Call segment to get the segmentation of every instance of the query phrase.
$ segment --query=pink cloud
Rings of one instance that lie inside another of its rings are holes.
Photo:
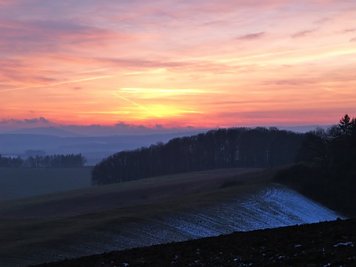
[[[7,0],[0,0],[0,6],[4,7],[7,6],[13,5],[15,1]]]

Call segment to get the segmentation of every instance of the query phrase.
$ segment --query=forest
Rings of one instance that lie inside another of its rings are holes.
[[[169,174],[222,168],[249,167],[266,168],[279,166],[282,168],[275,177],[275,181],[287,185],[333,209],[338,210],[352,216],[356,216],[356,119],[345,115],[340,120],[338,124],[326,130],[320,129],[304,134],[282,131],[275,128],[235,128],[214,130],[194,136],[173,139],[165,144],[161,143],[130,151],[122,151],[107,158],[95,166],[92,172],[92,183],[97,184],[105,184]]]
[[[21,157],[5,157],[0,155],[0,167],[13,168],[66,168],[83,167],[86,161],[84,157],[80,154],[70,154],[66,155],[58,155],[36,156],[31,156],[23,160]]]
[[[304,134],[299,134],[287,131],[278,130],[277,128],[259,128],[236,128],[212,130],[208,132],[188,137],[176,138],[165,144],[161,143],[142,148],[136,150],[119,152],[105,159],[94,167],[92,174],[92,182],[95,184],[105,184],[169,174],[222,168],[245,167],[252,167],[261,168],[272,167],[289,164],[294,162],[298,151],[304,138]]]
[[[336,126],[332,127],[326,131],[320,129],[307,134],[297,155],[296,161],[295,165],[279,172],[276,177],[276,181],[284,183],[336,210],[339,210],[350,216],[356,216],[356,118],[351,119],[348,115],[345,115]]]

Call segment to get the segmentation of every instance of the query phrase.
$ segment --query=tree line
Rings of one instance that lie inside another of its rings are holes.
[[[0,167],[4,167],[17,168],[23,166],[23,162],[25,162],[19,157],[5,157],[0,154]]]
[[[86,161],[86,159],[80,154],[69,154],[67,155],[58,155],[36,156],[31,156],[25,159],[18,157],[5,157],[0,155],[0,167],[4,167],[19,168],[23,167],[32,168],[66,168],[79,167],[83,167]]]
[[[349,115],[345,115],[338,124],[325,131],[320,129],[307,134],[298,153],[296,161],[297,164],[292,167],[282,171],[276,177],[277,181],[290,185],[296,189],[334,209],[339,210],[351,216],[356,216],[356,118],[351,119]]]
[[[254,129],[248,128],[235,128],[214,130],[204,133],[188,137],[176,138],[165,144],[161,143],[130,151],[123,151],[115,154],[107,158],[95,166],[92,172],[92,180],[94,184],[103,184],[112,183],[154,176],[184,172],[205,170],[221,168],[244,167],[270,167],[288,164],[293,162],[304,138],[304,134],[299,134],[288,131],[279,130],[276,128],[265,128],[259,127]]]

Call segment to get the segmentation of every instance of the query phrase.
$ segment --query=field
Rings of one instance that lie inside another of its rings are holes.
[[[132,267],[155,266],[279,266],[356,266],[356,220],[339,220],[331,222],[255,231],[243,233],[241,232],[228,235],[183,242],[119,251],[72,260],[49,264],[44,264],[40,267],[99,267],[128,266]]]
[[[52,217],[59,218],[66,218],[72,216],[77,216],[120,209],[132,210],[133,205],[135,208],[133,211],[135,215],[139,214],[140,208],[148,205],[157,209],[166,209],[172,203],[174,209],[191,207],[192,203],[195,206],[208,205],[209,203],[218,201],[217,199],[230,197],[238,191],[241,193],[247,193],[251,190],[256,191],[256,188],[262,187],[268,182],[272,175],[265,175],[265,173],[259,173],[259,169],[226,169],[219,170],[199,172],[157,177],[121,183],[102,186],[97,186],[85,189],[74,190],[62,193],[40,196],[23,200],[15,201],[3,204],[0,203],[0,218],[48,218]],[[144,214],[147,210],[143,208]],[[51,209],[54,205],[56,209]],[[171,210],[171,206],[166,210]],[[122,213],[126,216],[128,213]],[[200,197],[203,193],[204,197]]]
[[[37,169],[27,168],[0,168],[0,202],[6,200],[10,200],[46,194],[50,194],[56,192],[66,191],[76,189],[83,188],[91,186],[90,176],[91,168],[60,168],[62,169],[50,168]]]
[[[74,252],[73,256],[93,253],[97,250],[91,245],[92,250],[76,247],[80,244],[90,244],[94,242],[106,241],[105,237],[120,230],[121,226],[160,214],[201,207],[233,197],[237,194],[247,194],[251,191],[253,192],[267,183],[271,176],[254,169],[228,169],[158,177],[117,184],[95,187],[56,194],[31,198],[22,200],[0,203],[0,265],[10,266],[23,265],[57,259]]]
[[[230,232],[239,229],[239,224],[244,225],[250,230],[258,221],[262,227],[274,226],[272,218],[276,214],[276,225],[303,223],[305,215],[294,213],[306,205],[310,208],[309,212],[322,210],[322,218],[336,218],[336,214],[293,193],[287,193],[299,203],[298,208],[288,207],[294,201],[270,195],[265,196],[266,189],[271,188],[275,170],[245,169],[225,169],[218,170],[171,175],[85,189],[9,202],[0,203],[0,266],[14,266],[32,264],[94,254],[112,250],[145,245],[185,240],[198,237]],[[294,214],[284,214],[286,207]],[[265,202],[272,197],[273,203]],[[204,229],[200,226],[209,223]],[[227,227],[227,223],[231,223],[231,228]],[[238,219],[246,217],[246,221]],[[282,201],[283,205],[278,204]]]

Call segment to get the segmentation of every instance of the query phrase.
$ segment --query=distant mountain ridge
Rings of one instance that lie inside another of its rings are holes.
[[[139,125],[132,125],[124,123],[120,123],[113,125],[71,125],[59,124],[48,121],[39,125],[32,122],[34,120],[28,120],[32,123],[21,121],[22,122],[2,121],[0,119],[0,134],[28,134],[51,135],[63,137],[82,136],[102,136],[125,135],[143,135],[160,134],[183,133],[195,133],[210,130],[207,128],[196,128],[188,126],[186,127],[165,127],[158,125],[150,127]]]
[[[74,137],[81,136],[78,134],[65,129],[54,127],[37,127],[35,128],[24,128],[15,130],[7,131],[2,134],[22,134],[41,135],[45,135],[61,137]]]
[[[23,156],[27,150],[33,150],[42,151],[46,154],[76,154],[81,153],[87,160],[87,165],[93,165],[100,161],[104,158],[118,151],[133,149],[161,142],[166,142],[173,138],[192,134],[192,132],[164,133],[159,134],[141,135],[121,135],[99,136],[83,136],[72,134],[72,136],[62,136],[54,135],[57,131],[54,129],[50,129],[51,134],[36,134],[34,130],[26,133],[6,133],[0,134],[0,154],[6,155]],[[64,130],[61,134],[65,135],[68,133]]]

